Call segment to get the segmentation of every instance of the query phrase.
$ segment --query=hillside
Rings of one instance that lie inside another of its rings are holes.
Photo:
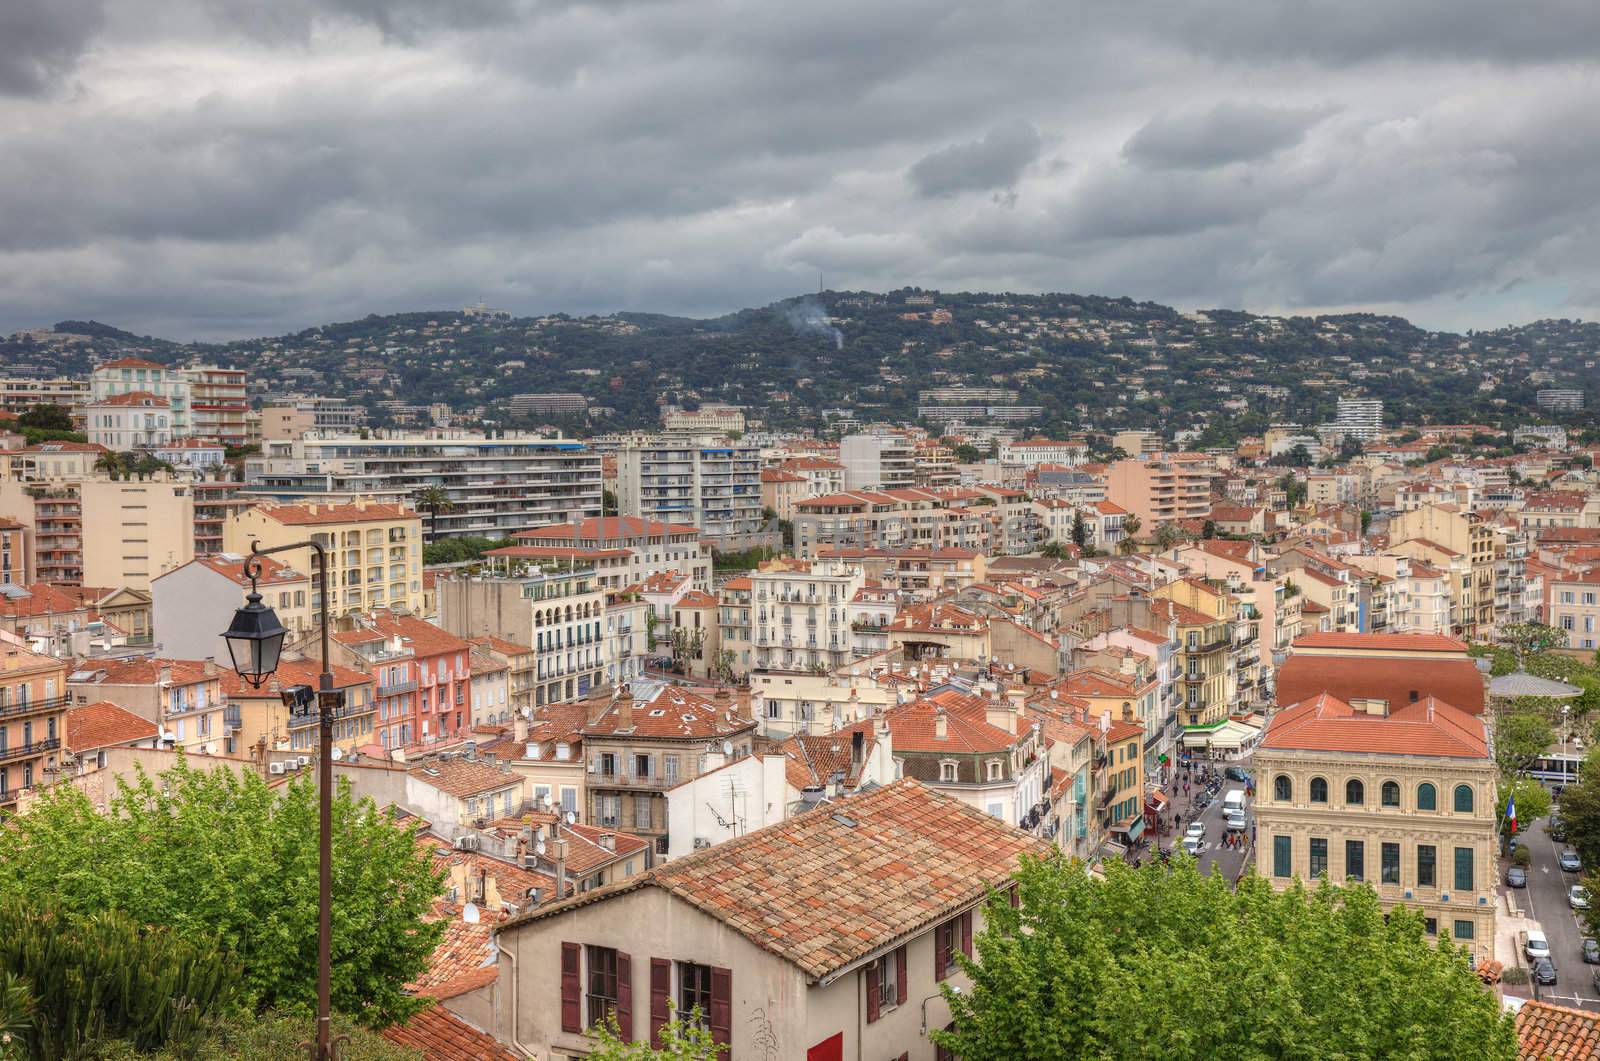
[[[1212,437],[1237,435],[1279,421],[1314,423],[1330,418],[1338,396],[1385,398],[1392,421],[1516,424],[1538,419],[1533,395],[1543,386],[1572,386],[1588,391],[1590,410],[1600,401],[1595,372],[1600,324],[1560,320],[1463,335],[1425,331],[1400,318],[1363,315],[1272,317],[1223,310],[1186,314],[1158,304],[1092,296],[941,293],[909,289],[890,293],[829,292],[706,320],[633,313],[602,317],[485,318],[456,311],[406,313],[324,325],[288,335],[200,347],[136,336],[96,322],[62,322],[60,340],[16,339],[0,344],[0,361],[8,374],[82,373],[95,360],[132,353],[169,363],[197,358],[249,369],[258,392],[340,395],[366,404],[383,420],[377,402],[440,403],[513,426],[503,404],[514,394],[579,391],[607,410],[582,427],[598,430],[654,425],[659,401],[736,403],[775,427],[823,426],[826,410],[848,410],[865,420],[914,421],[921,389],[965,384],[1015,389],[1020,402],[1045,408],[1035,427],[1046,432],[1130,427],[1213,428]],[[1567,421],[1589,423],[1587,412]]]

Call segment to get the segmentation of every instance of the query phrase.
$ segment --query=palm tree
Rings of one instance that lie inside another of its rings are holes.
[[[1120,551],[1125,554],[1129,554],[1135,551],[1137,547],[1135,539],[1143,524],[1138,515],[1128,514],[1122,522],[1123,536],[1122,540],[1118,543]]]
[[[121,456],[114,451],[106,450],[97,457],[94,464],[94,471],[103,472],[113,479],[119,479],[125,470]]]
[[[429,536],[434,542],[438,542],[437,523],[438,515],[442,512],[449,513],[455,506],[446,489],[441,486],[435,485],[421,488],[416,495],[417,508],[430,513]]]

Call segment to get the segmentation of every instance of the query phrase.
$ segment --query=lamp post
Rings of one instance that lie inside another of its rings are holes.
[[[243,570],[252,582],[245,606],[238,609],[228,631],[224,635],[236,673],[253,687],[260,688],[277,671],[287,631],[270,606],[264,605],[256,584],[263,571],[261,559],[270,554],[310,548],[317,557],[322,666],[316,698],[319,726],[318,769],[319,801],[319,850],[317,1014],[315,1042],[302,1043],[312,1061],[334,1061],[345,1036],[334,1042],[331,1035],[331,915],[332,749],[334,720],[343,703],[343,693],[335,689],[330,660],[330,608],[325,547],[314,541],[296,542],[264,549],[255,540]],[[309,696],[299,695],[304,688],[284,692],[284,702],[293,711],[307,711]]]
[[[1569,763],[1567,757],[1567,738],[1568,732],[1567,721],[1570,710],[1570,705],[1564,703],[1561,708],[1562,722],[1561,731],[1562,771],[1562,781],[1563,789],[1569,782]]]

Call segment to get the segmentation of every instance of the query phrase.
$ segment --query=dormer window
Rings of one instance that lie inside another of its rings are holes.
[[[958,765],[956,761],[947,761],[940,762],[940,778],[941,782],[953,783],[958,780]]]
[[[565,742],[558,742],[556,745],[556,758],[559,760],[567,760],[571,758],[571,748],[569,744]]]
[[[995,759],[987,761],[986,767],[988,781],[994,782],[1003,780],[1004,772],[1004,765],[1002,760]]]

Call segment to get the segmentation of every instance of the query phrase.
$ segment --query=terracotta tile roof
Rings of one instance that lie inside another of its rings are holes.
[[[685,609],[715,607],[719,604],[716,598],[707,593],[695,590],[691,590],[678,601],[676,607]]]
[[[464,976],[472,976],[488,969],[493,980],[495,954],[492,944],[492,933],[496,918],[485,910],[478,921],[468,923],[453,904],[443,903],[439,909],[443,916],[437,919],[448,919],[444,935],[429,956],[426,970],[406,987],[412,992],[437,997],[452,997],[460,991],[439,994],[434,990],[442,985],[456,986],[453,982]]]
[[[465,653],[470,651],[470,643],[418,617],[387,612],[374,612],[363,615],[360,620],[363,625],[356,630],[334,633],[333,637],[344,644],[357,644],[380,637],[387,639],[398,637],[406,640],[417,657],[422,658],[451,653]]]
[[[1519,1042],[1518,1061],[1589,1061],[1600,1056],[1600,1014],[1532,1000],[1522,1002],[1515,1019]]]
[[[1150,600],[1150,612],[1166,619],[1170,619],[1183,626],[1208,625],[1225,622],[1223,620],[1177,602],[1164,598]]]
[[[482,648],[486,648],[508,656],[517,656],[534,653],[535,649],[529,645],[522,645],[506,639],[489,635],[467,638],[470,644]]]
[[[93,661],[92,672],[97,672],[89,681],[94,684],[117,685],[156,685],[164,668],[170,669],[170,683],[174,685],[188,685],[204,682],[211,678],[220,678],[225,670],[230,670],[219,665],[212,675],[207,675],[205,661],[153,658],[114,659]]]
[[[1292,644],[1292,648],[1330,648],[1390,652],[1399,651],[1450,652],[1467,653],[1467,643],[1445,635],[1418,633],[1400,633],[1394,634],[1376,633],[1317,632],[1300,636]]]
[[[263,586],[272,586],[309,581],[310,576],[270,557],[264,557],[260,559],[261,573],[258,583]],[[246,587],[250,585],[250,579],[245,573],[246,560],[242,558],[234,560],[227,559],[220,553],[195,558],[192,563],[199,564],[234,581],[238,585]],[[173,572],[167,572],[157,578],[163,578]]]
[[[108,368],[141,368],[166,369],[168,366],[150,360],[133,357],[126,357],[104,362],[96,366],[96,370]]]
[[[1205,552],[1240,563],[1248,563],[1254,542],[1224,539],[1203,539],[1191,544]]]
[[[986,629],[987,623],[975,613],[941,602],[908,605],[899,611],[887,629],[904,632],[922,632],[979,633]]]
[[[1296,703],[1324,692],[1345,699],[1383,699],[1396,706],[1432,695],[1471,714],[1478,715],[1484,711],[1484,678],[1472,660],[1464,657],[1457,659],[1408,658],[1401,655],[1369,655],[1358,652],[1320,655],[1293,652],[1278,670],[1277,701],[1280,706]]]
[[[99,702],[70,708],[66,714],[66,749],[75,754],[125,744],[156,737],[159,731],[156,724],[108,701]]]
[[[762,469],[761,474],[761,483],[803,483],[809,481],[807,477],[776,469]]]
[[[600,889],[511,918],[500,931],[644,887],[658,887],[724,923],[756,945],[797,966],[813,982],[897,941],[908,938],[975,902],[1010,878],[1021,853],[1044,855],[1052,847],[959,801],[906,779],[869,793],[849,797],[655,868],[627,882]]]
[[[875,727],[871,719],[854,723],[831,733],[819,735],[795,734],[779,746],[786,758],[786,779],[796,788],[825,784],[834,774],[842,774],[847,786],[854,788],[859,780],[860,767],[870,756],[876,744]],[[863,736],[862,763],[853,762],[853,739],[858,731]]]
[[[624,559],[633,555],[632,550],[625,548],[589,548],[557,545],[550,546],[512,545],[485,551],[484,555],[517,559],[570,559],[579,560]]]
[[[25,593],[15,596],[0,596],[0,616],[11,618],[23,618],[57,614],[82,610],[91,606],[92,602],[86,601],[77,593],[46,583],[36,583],[17,587]]]
[[[402,504],[369,503],[362,505],[348,504],[317,504],[261,506],[259,510],[265,516],[283,525],[290,526],[374,522],[389,522],[408,519],[421,519],[414,509]]]
[[[627,516],[623,517],[590,517],[577,522],[552,525],[515,532],[514,537],[519,539],[564,540],[599,540],[668,535],[699,535],[699,527]]]
[[[315,688],[320,684],[321,662],[308,659],[282,659],[271,681],[259,689],[252,687],[227,665],[220,667],[221,690],[230,698],[252,699],[256,698],[277,699],[279,689],[295,685],[309,685]],[[372,676],[360,671],[335,664],[331,668],[335,689],[350,689],[375,683]]]
[[[1006,752],[1016,744],[1018,738],[986,721],[988,704],[982,698],[950,691],[946,691],[889,709],[886,716],[894,752],[979,754],[997,754]],[[946,734],[944,738],[937,737],[937,718],[940,710],[944,711]]]
[[[390,1025],[380,1033],[391,1042],[420,1051],[425,1061],[517,1061],[519,1055],[501,1044],[491,1036],[472,1027],[439,1005],[435,1005],[415,1015],[403,1024]]]
[[[443,759],[409,770],[408,775],[458,798],[463,799],[521,784],[523,779],[520,775],[499,769],[484,763],[458,758],[447,760]]]
[[[753,729],[757,723],[738,714],[732,694],[725,702],[705,697],[683,686],[668,685],[661,687],[651,700],[634,699],[632,706],[632,729],[622,729],[619,710],[620,696],[614,699],[609,698],[595,719],[582,725],[582,734],[596,736],[626,733],[639,737],[702,739],[727,736]],[[740,696],[748,704],[748,691]],[[587,705],[598,706],[592,699]]]
[[[166,399],[149,392],[139,391],[132,391],[121,394],[110,396],[88,404],[93,406],[169,408],[171,403]]]
[[[722,589],[739,591],[753,589],[753,583],[749,576],[742,575],[729,580],[723,584]]]
[[[510,670],[510,663],[503,662],[491,655],[475,648],[471,657],[471,675],[475,679],[481,675],[486,675]]]
[[[1388,715],[1377,715],[1358,710],[1346,701],[1325,693],[1279,710],[1269,722],[1261,742],[1261,748],[1473,758],[1487,758],[1489,754],[1483,721],[1433,697],[1397,706],[1391,704]]]

